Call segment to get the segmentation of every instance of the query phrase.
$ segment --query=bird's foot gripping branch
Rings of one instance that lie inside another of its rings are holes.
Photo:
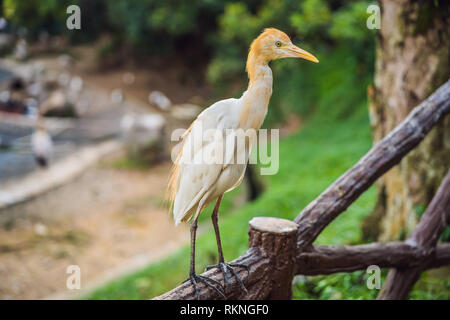
[[[247,265],[249,269],[242,268],[237,271],[248,292],[242,290],[237,277],[231,277],[225,292],[227,299],[248,299],[252,300],[269,299],[289,299],[291,295],[291,282],[295,273],[297,224],[291,221],[277,218],[265,218],[260,217],[252,219],[249,223],[250,227],[249,234],[249,248],[245,254],[231,263],[234,264]],[[196,299],[195,289],[187,282],[174,289],[156,298],[165,300],[180,299]],[[223,298],[216,290],[207,285],[198,284],[200,299],[219,299]],[[224,279],[222,271],[216,267],[201,275],[222,283]]]

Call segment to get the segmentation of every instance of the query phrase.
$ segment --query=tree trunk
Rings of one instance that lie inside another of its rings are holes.
[[[442,1],[381,0],[381,28],[377,36],[376,66],[374,87],[368,89],[370,114],[374,143],[378,142],[405,118],[411,110],[448,79],[450,74],[449,61],[450,36],[448,27],[450,23],[449,5]],[[450,165],[450,117],[446,117],[431,131],[421,144],[401,161],[399,165],[390,170],[378,183],[379,197],[374,213],[366,220],[364,230],[367,238],[377,238],[382,241],[404,239],[415,226],[419,217],[431,200]]]

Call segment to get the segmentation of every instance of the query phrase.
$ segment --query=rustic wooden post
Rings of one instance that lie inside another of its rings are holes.
[[[266,299],[290,299],[292,294],[292,281],[296,271],[296,260],[297,246],[296,242],[298,225],[291,221],[283,219],[267,217],[255,217],[249,223],[250,228],[249,233],[249,248],[259,248],[260,253],[270,259],[269,268],[270,277],[264,278],[264,282],[259,284],[260,288],[255,292],[262,291],[267,291]],[[251,294],[248,298],[252,299]]]

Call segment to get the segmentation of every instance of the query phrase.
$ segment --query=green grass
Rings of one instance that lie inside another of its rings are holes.
[[[110,167],[114,169],[123,170],[146,170],[151,167],[151,164],[140,161],[132,158],[125,155],[125,156],[116,159],[104,165],[107,167]]]

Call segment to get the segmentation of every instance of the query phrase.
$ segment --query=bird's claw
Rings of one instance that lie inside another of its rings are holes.
[[[190,281],[195,291],[196,299],[200,301],[200,295],[198,287],[198,282],[202,282],[203,283],[207,286],[211,288],[219,294],[225,299],[226,299],[225,293],[224,292],[225,290],[223,286],[217,281],[211,278],[193,273],[194,274],[191,274],[189,278],[184,281],[183,283]],[[217,286],[215,286],[209,282],[213,283]]]
[[[237,272],[232,267],[245,268],[247,272],[248,275],[249,273],[249,269],[250,269],[248,265],[244,264],[232,263],[220,262],[217,264],[206,267],[205,271],[207,271],[213,268],[218,268],[222,271],[224,278],[224,289],[226,290],[230,281],[231,277],[228,273],[228,269],[230,272],[236,279],[240,285],[241,289],[247,294],[248,292],[241,278]]]

